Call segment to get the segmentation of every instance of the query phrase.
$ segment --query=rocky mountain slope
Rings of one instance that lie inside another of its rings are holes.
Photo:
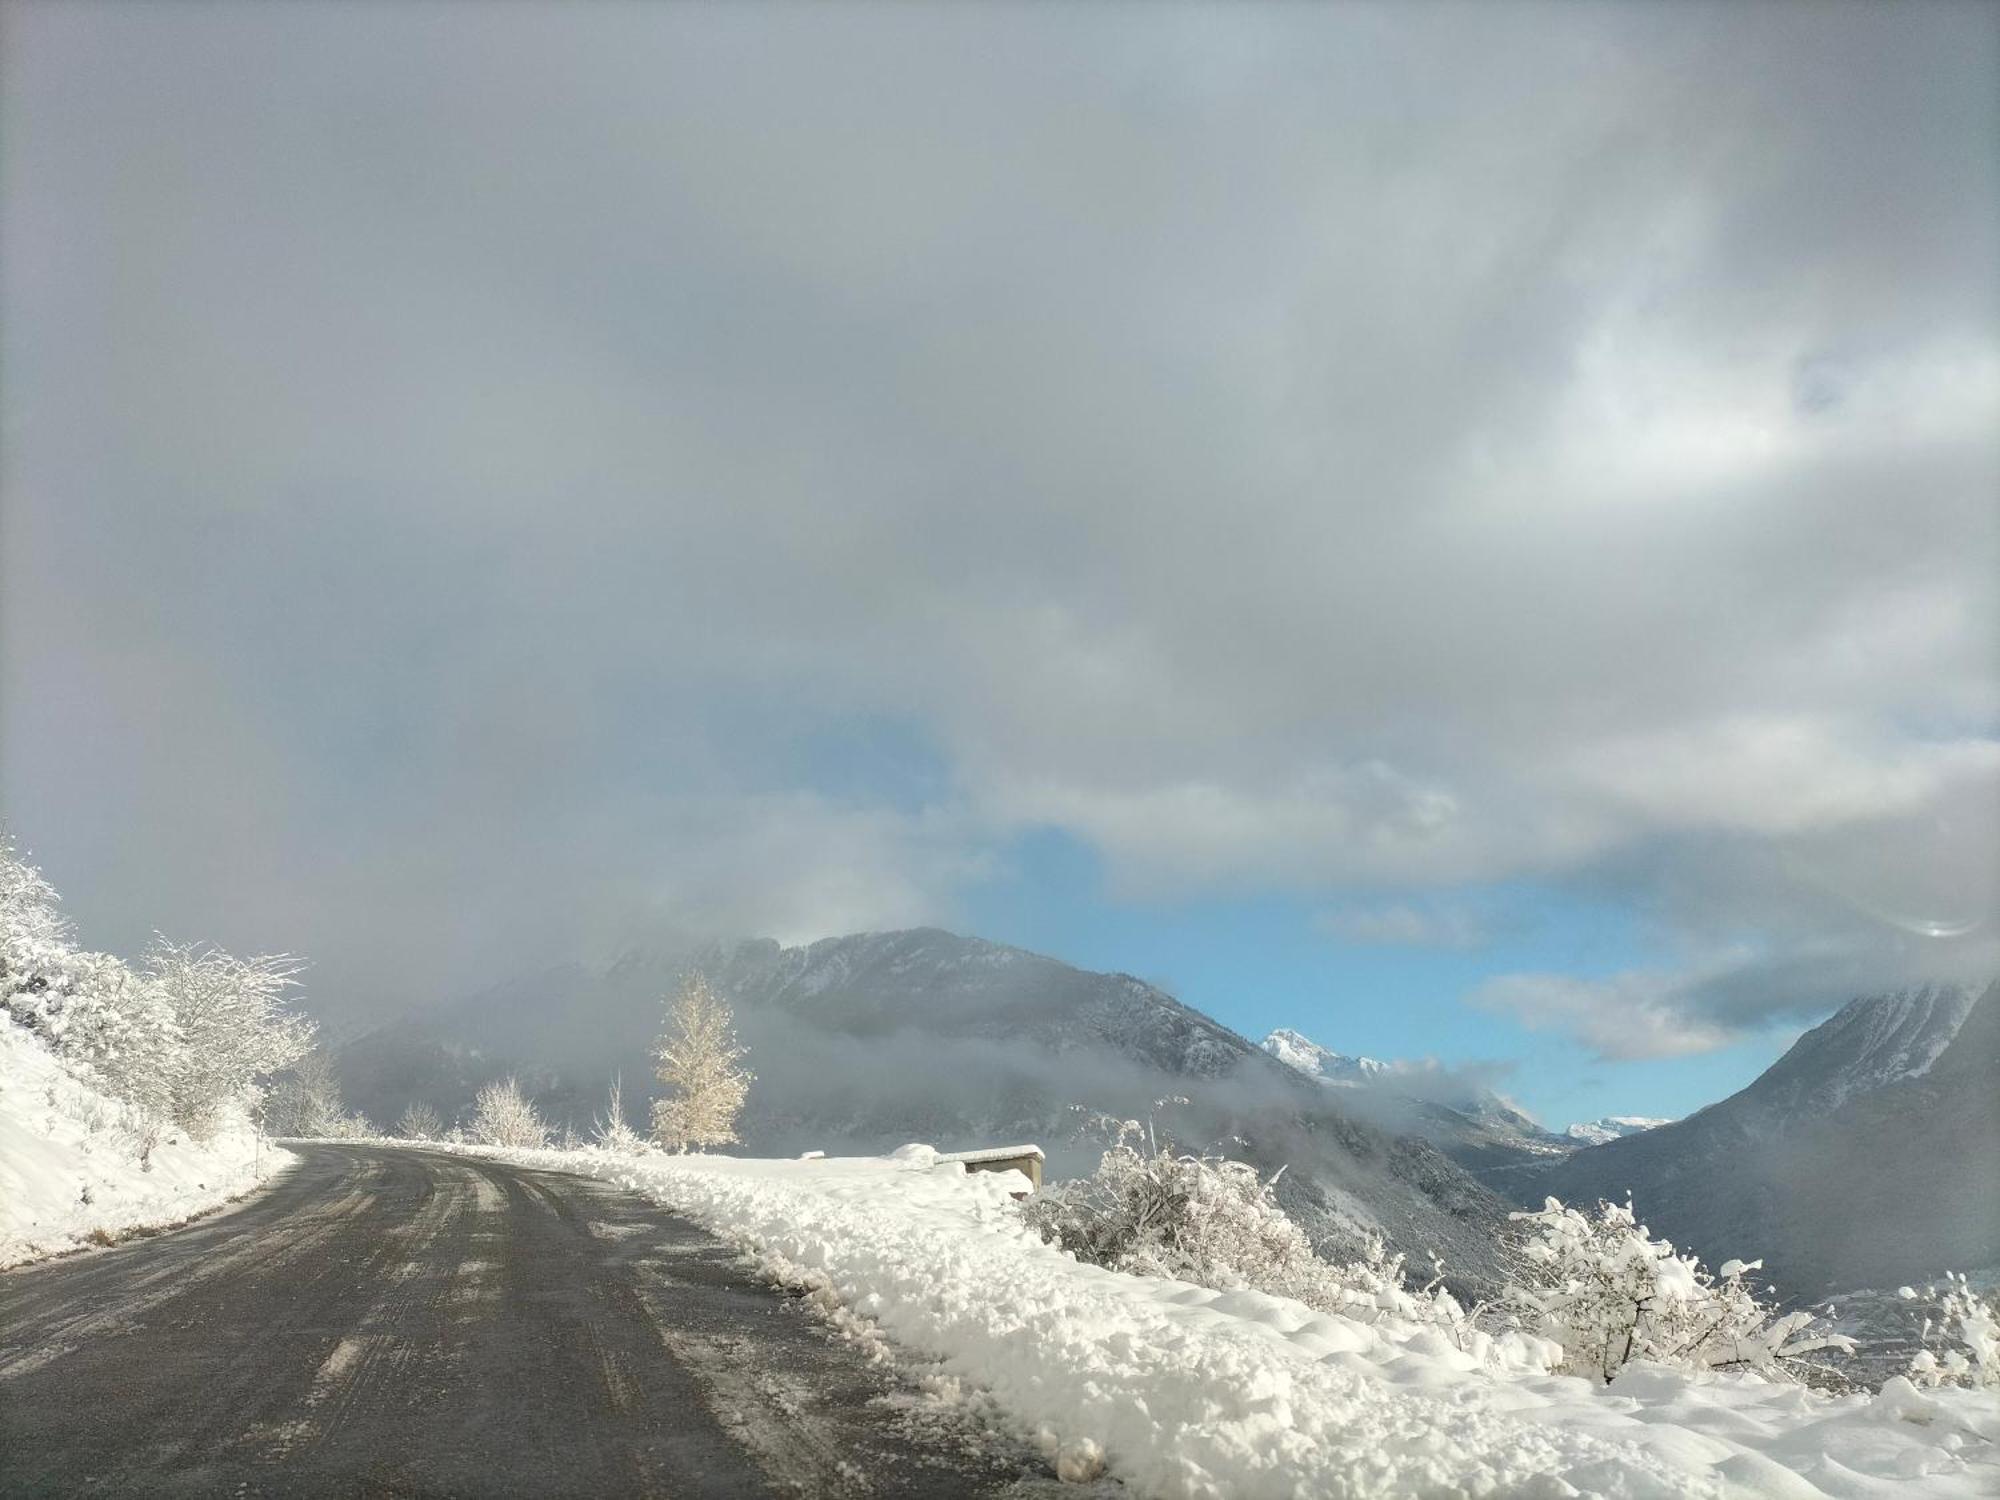
[[[1435,1148],[1367,1122],[1335,1096],[1212,1019],[1129,975],[1088,973],[1025,951],[930,929],[835,938],[797,948],[759,940],[686,953],[634,951],[606,966],[566,965],[513,981],[432,1017],[350,1041],[339,1058],[351,1103],[387,1120],[419,1096],[455,1115],[484,1078],[519,1071],[551,1116],[585,1125],[618,1071],[636,1122],[650,1083],[647,1053],[659,1026],[663,999],[686,969],[699,967],[733,1003],[756,1077],[744,1121],[745,1149],[761,1153],[884,1151],[917,1139],[948,1148],[1033,1138],[1049,1151],[1052,1174],[1087,1170],[1103,1147],[1105,1122],[1153,1119],[1187,1148],[1215,1147],[1276,1172],[1288,1207],[1331,1249],[1343,1250],[1375,1231],[1425,1265],[1434,1249],[1471,1285],[1492,1271],[1492,1236],[1506,1205]]]
[[[1572,1203],[1631,1196],[1650,1228],[1712,1261],[1761,1256],[1780,1287],[1800,1295],[1926,1279],[1946,1269],[1975,1269],[2000,1261],[2000,988],[1929,985],[1854,1001],[1805,1036],[1748,1088],[1684,1120],[1586,1149],[1513,1186],[1524,1203],[1550,1193]]]

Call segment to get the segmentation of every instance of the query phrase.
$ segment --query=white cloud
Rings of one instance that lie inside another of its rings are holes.
[[[372,893],[417,873],[410,927],[452,926],[472,907],[565,930],[647,895],[700,919],[795,934],[948,914],[995,839],[1052,823],[1099,849],[1121,893],[1371,893],[1529,876],[1608,884],[1707,943],[1749,928],[1782,947],[1993,891],[1979,841],[2000,772],[2000,436],[1996,205],[1964,185],[1998,173],[1988,23],[1975,11],[1565,9],[1356,7],[1134,17],[1110,11],[532,10],[29,8],[11,30],[0,347],[7,369],[4,748],[10,810],[46,849],[146,786],[185,792],[175,825],[229,827],[233,746],[135,719],[81,760],[41,743],[69,683],[127,702],[159,651],[195,664],[232,737],[284,772],[257,847],[289,903],[337,936],[387,918]],[[892,717],[937,753],[951,817],[823,796],[809,746],[829,724]],[[72,888],[181,880],[186,850],[100,831]],[[1668,1023],[1685,992],[1634,980],[1599,997]],[[246,876],[211,857],[191,905],[240,907]]]
[[[1809,937],[1782,944],[1742,943],[1693,955],[1678,967],[1628,971],[1597,979],[1547,972],[1504,974],[1479,984],[1468,999],[1479,1008],[1510,1016],[1533,1029],[1563,1032],[1606,1061],[1683,1056],[1710,1051],[1741,1039],[1747,1031],[1820,1016],[1834,1006],[1920,978],[1985,984],[2000,970],[2000,940],[1990,930],[1948,941],[1907,934],[1899,943],[1883,944],[1853,934]]]
[[[1469,999],[1480,1008],[1508,1015],[1534,1030],[1557,1030],[1576,1037],[1601,1060],[1615,1061],[1687,1055],[1713,1050],[1735,1039],[1730,1028],[1689,1015],[1680,995],[1683,981],[1672,975],[1637,970],[1604,979],[1585,979],[1557,973],[1526,973],[1500,976],[1481,984]]]
[[[2000,740],[1963,737],[1937,743],[1880,734],[1873,745],[1856,744],[1825,722],[1802,718],[1746,716],[1724,721],[1581,745],[1559,757],[1553,780],[1576,797],[1600,796],[1613,808],[1636,819],[1636,830],[1690,831],[1712,829],[1772,836],[1794,835],[1923,814],[1937,807],[1949,791],[2000,778]]]
[[[956,913],[955,893],[989,867],[980,855],[967,852],[966,830],[947,814],[908,814],[842,805],[811,794],[789,793],[710,803],[676,810],[664,820],[663,865],[669,873],[649,890],[640,916],[652,937],[675,929],[697,940],[719,934],[754,933],[794,945],[846,933],[949,923]]]
[[[1456,799],[1443,788],[1419,784],[1378,760],[1354,767],[1311,767],[1288,787],[1238,787],[1205,780],[1180,780],[1130,785],[1000,781],[989,789],[985,807],[1004,825],[1052,824],[1080,834],[1113,857],[1116,880],[1133,894],[1207,890],[1265,883],[1313,885],[1367,874],[1391,878],[1427,871],[1463,843]]]
[[[1465,949],[1480,946],[1490,935],[1484,923],[1470,913],[1456,908],[1391,903],[1340,907],[1322,913],[1314,924],[1322,931],[1345,942],[1363,945],[1450,949]]]

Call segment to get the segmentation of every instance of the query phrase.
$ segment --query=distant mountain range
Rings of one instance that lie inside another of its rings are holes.
[[[1855,1000],[1807,1034],[1749,1087],[1685,1119],[1578,1151],[1540,1171],[1511,1178],[1509,1188],[1525,1203],[1550,1194],[1571,1203],[1631,1197],[1648,1227],[1709,1260],[1761,1257],[1778,1285],[1802,1295],[1928,1279],[1948,1269],[1975,1270],[2000,1264],[2000,984],[1986,986],[1926,985]]]
[[[1449,1071],[1430,1064],[1380,1060],[1333,1051],[1292,1029],[1271,1031],[1261,1044],[1266,1052],[1325,1086],[1355,1091],[1348,1097],[1349,1106],[1397,1131],[1422,1137],[1487,1182],[1503,1187],[1524,1173],[1538,1172],[1570,1152],[1671,1122],[1663,1119],[1610,1115],[1593,1122],[1571,1124],[1561,1133],[1550,1132],[1491,1089],[1469,1084]]]
[[[928,929],[835,938],[796,948],[762,940],[686,951],[634,950],[605,965],[565,964],[518,978],[427,1017],[359,1035],[338,1051],[350,1103],[386,1123],[419,1098],[457,1116],[486,1079],[521,1075],[550,1119],[585,1130],[619,1073],[634,1124],[642,1124],[663,998],[696,967],[733,1001],[757,1077],[744,1121],[746,1150],[880,1152],[915,1139],[953,1148],[1033,1138],[1048,1150],[1052,1175],[1087,1170],[1117,1121],[1150,1119],[1189,1149],[1213,1148],[1283,1174],[1279,1193],[1324,1248],[1341,1254],[1374,1232],[1424,1265],[1435,1249],[1473,1291],[1497,1271],[1493,1238],[1511,1204],[1634,1198],[1648,1225],[1711,1261],[1761,1256],[1785,1289],[1807,1292],[1926,1278],[1944,1269],[2000,1265],[2000,999],[1961,987],[1929,986],[1855,1001],[1805,1037],[1749,1088],[1678,1123],[1621,1115],[1549,1132],[1496,1094],[1436,1068],[1342,1054],[1286,1029],[1257,1045],[1138,978],[1089,972],[1004,945]]]
[[[418,1097],[453,1115],[464,1110],[480,1082],[504,1072],[520,1073],[550,1117],[584,1127],[620,1070],[636,1124],[651,1087],[647,1054],[659,1028],[663,997],[694,967],[732,1000],[756,1077],[744,1118],[745,1148],[762,1153],[886,1151],[914,1139],[954,1148],[1032,1139],[1048,1149],[1052,1174],[1089,1169],[1117,1121],[1150,1119],[1187,1149],[1215,1148],[1276,1173],[1285,1204],[1329,1251],[1346,1254],[1375,1232],[1425,1266],[1435,1249],[1468,1287],[1481,1286],[1496,1268],[1493,1235],[1508,1205],[1425,1140],[1387,1130],[1229,1029],[1132,976],[1088,972],[1018,949],[930,929],[835,938],[797,948],[761,940],[686,952],[633,951],[602,967],[568,964],[516,980],[433,1015],[352,1039],[338,1055],[350,1103],[388,1121]]]
[[[1566,1138],[1582,1146],[1597,1145],[1672,1123],[1673,1119],[1667,1118],[1632,1116],[1605,1116],[1594,1121],[1569,1124],[1563,1133]]]
[[[2000,999],[1993,988],[1931,983],[1853,1000],[1799,1041],[1749,1087],[1681,1121],[1614,1115],[1549,1133],[1488,1089],[1438,1086],[1451,1075],[1333,1052],[1295,1031],[1274,1032],[1264,1043],[1267,1052],[1340,1094],[1350,1108],[1388,1129],[1428,1140],[1487,1185],[1525,1207],[1552,1196],[1570,1203],[1632,1200],[1650,1229],[1709,1261],[1759,1258],[1783,1290],[1801,1297],[1929,1279],[1946,1270],[2000,1267]]]

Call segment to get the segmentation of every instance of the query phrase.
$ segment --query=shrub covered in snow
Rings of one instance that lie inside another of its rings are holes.
[[[406,1107],[397,1123],[396,1134],[402,1138],[420,1141],[429,1141],[441,1138],[444,1133],[444,1122],[438,1111],[428,1103],[417,1101]]]
[[[1289,1297],[1316,1309],[1369,1319],[1387,1315],[1422,1321],[1462,1323],[1464,1315],[1452,1297],[1436,1285],[1415,1292],[1405,1286],[1403,1257],[1387,1255],[1378,1240],[1358,1259],[1336,1264],[1319,1258],[1304,1230],[1283,1211],[1269,1182],[1248,1164],[1211,1155],[1186,1154],[1156,1142],[1134,1122],[1126,1124],[1093,1175],[1048,1187],[1025,1202],[1022,1213],[1044,1238],[1090,1263],[1141,1275],[1170,1277],[1225,1291],[1246,1288]]]
[[[1942,1285],[1931,1289],[1936,1304],[1926,1317],[1923,1327],[1924,1346],[1913,1359],[1909,1377],[1921,1387],[1955,1386],[2000,1391],[2000,1288],[1972,1290],[1965,1275],[1948,1275]],[[1903,1295],[1913,1298],[1918,1294],[1906,1287]]]
[[[160,938],[145,955],[145,981],[165,998],[180,1036],[169,1078],[169,1093],[175,1118],[200,1140],[210,1133],[225,1102],[250,1094],[258,1077],[276,1072],[300,1058],[310,1047],[313,1029],[309,1020],[284,1012],[283,1001],[299,965],[282,956],[239,959],[214,946],[176,944]]]
[[[487,1084],[480,1089],[468,1130],[473,1139],[486,1144],[507,1147],[541,1147],[547,1142],[548,1129],[514,1077],[510,1077]]]
[[[164,1121],[170,1114],[169,1082],[182,1040],[165,998],[115,957],[78,949],[69,922],[59,913],[57,894],[35,868],[20,859],[12,842],[0,836],[0,1007],[13,1022],[29,1029],[67,1061],[88,1070],[105,1092]]]
[[[317,1048],[305,1054],[271,1086],[265,1104],[264,1122],[274,1136],[316,1137],[349,1133],[342,1128],[348,1120],[338,1074],[330,1055]]]
[[[48,882],[0,835],[0,1266],[91,1243],[104,1243],[129,1228],[177,1223],[245,1191],[287,1157],[263,1144],[255,1124],[263,1077],[292,1063],[308,1044],[310,1026],[281,1007],[291,968],[281,960],[237,960],[217,950],[182,947],[159,940],[139,967],[79,947]]]
[[[631,1127],[624,1114],[622,1099],[622,1080],[615,1080],[611,1086],[605,1111],[596,1120],[592,1134],[592,1142],[601,1149],[622,1153],[634,1153],[645,1149],[647,1141]]]
[[[43,968],[9,1006],[14,1018],[38,1033],[67,1062],[82,1067],[105,1092],[163,1121],[177,1118],[175,1084],[187,1068],[188,1039],[175,1017],[170,997],[111,955],[71,949]]]
[[[311,1024],[283,1008],[297,966],[283,958],[238,959],[216,948],[156,941],[136,970],[112,956],[79,949],[51,886],[0,837],[0,1009],[10,1021],[35,1033],[66,1064],[83,1072],[101,1091],[157,1121],[178,1124],[198,1141],[208,1139],[226,1113],[258,1103],[259,1080],[291,1064],[310,1046]]]
[[[1562,1348],[1560,1371],[1610,1382],[1629,1361],[1642,1360],[1690,1368],[1753,1370],[1767,1376],[1799,1378],[1811,1370],[1810,1356],[1829,1350],[1852,1351],[1851,1339],[1817,1331],[1812,1313],[1780,1313],[1761,1300],[1745,1278],[1762,1263],[1730,1260],[1713,1276],[1695,1258],[1651,1237],[1629,1205],[1602,1203],[1590,1214],[1549,1198],[1541,1211],[1511,1214],[1519,1229],[1509,1248],[1512,1273],[1500,1306],[1525,1331],[1551,1340]]]

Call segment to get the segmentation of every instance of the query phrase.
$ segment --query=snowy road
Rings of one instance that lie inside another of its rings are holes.
[[[602,1183],[472,1158],[367,1146],[304,1145],[298,1169],[238,1211],[153,1240],[0,1275],[0,1494],[768,1495],[1028,1496],[1057,1488],[1024,1451],[910,1400],[891,1375],[746,1272],[726,1248],[684,1219]]]

